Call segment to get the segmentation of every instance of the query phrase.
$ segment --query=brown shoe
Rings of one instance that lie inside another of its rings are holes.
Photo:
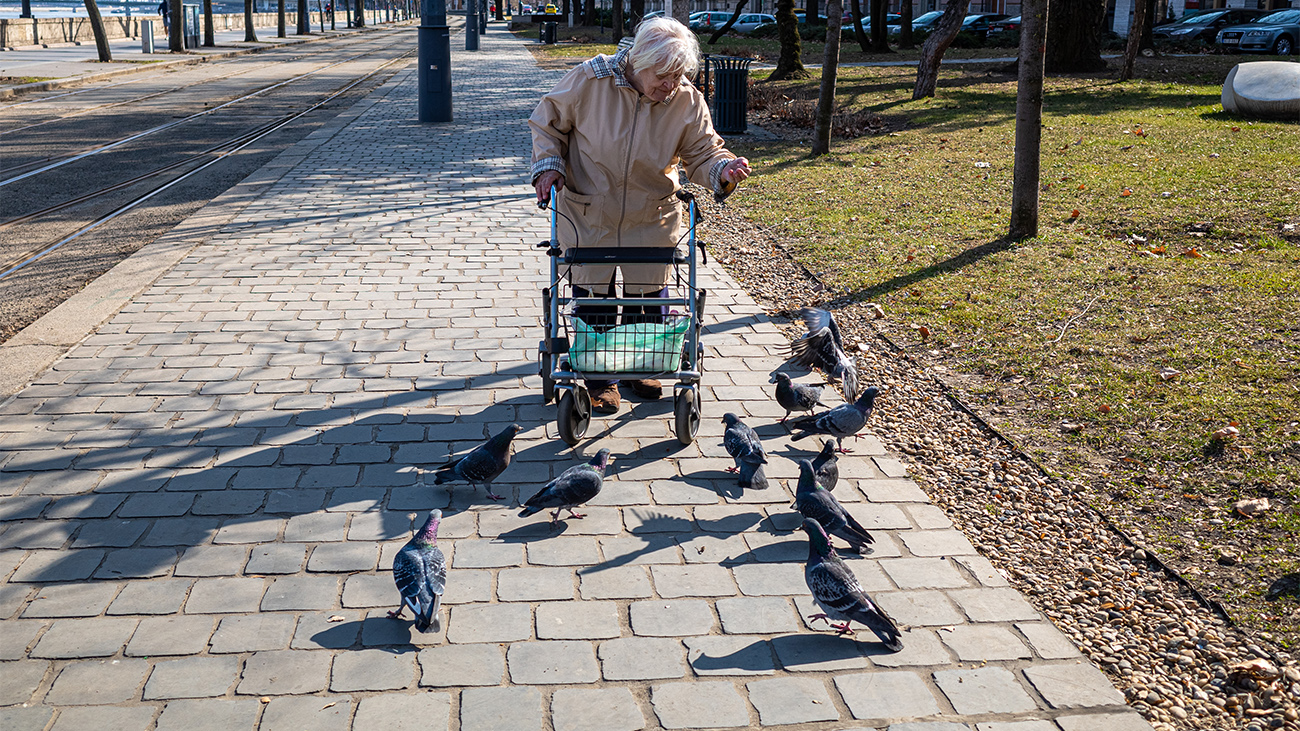
[[[639,397],[648,400],[656,400],[662,397],[663,390],[660,381],[652,379],[646,379],[644,380],[632,380],[626,381],[633,393]]]
[[[591,389],[589,393],[593,410],[598,413],[613,414],[619,411],[621,400],[617,384],[611,383],[603,386]]]

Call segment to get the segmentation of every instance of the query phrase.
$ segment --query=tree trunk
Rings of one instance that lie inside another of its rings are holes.
[[[297,0],[297,12],[296,35],[305,35],[310,33],[310,13],[308,5],[308,0]]]
[[[672,0],[671,7],[672,17],[677,20],[685,26],[689,25],[689,17],[691,13],[691,4],[690,0]]]
[[[1041,129],[1045,45],[1048,17],[1048,0],[1024,0],[1019,51],[1019,71],[1017,95],[1015,152],[1010,225],[1008,239],[1017,240],[1038,236],[1038,227]]]
[[[1129,29],[1128,36],[1119,77],[1120,82],[1132,80],[1136,59],[1140,50],[1144,30],[1147,23],[1148,3],[1144,0],[1137,0],[1134,4],[1134,15],[1132,23]]]
[[[594,25],[595,21],[595,0],[586,0],[583,4],[582,16],[580,24],[585,26]]]
[[[366,25],[364,0],[355,0],[354,20],[356,27],[363,27]]]
[[[168,35],[168,41],[169,51],[175,53],[180,53],[184,51],[183,41],[184,23],[182,0],[169,0],[171,22]]]
[[[644,17],[645,13],[645,0],[630,0],[630,19],[633,24],[639,24]],[[635,25],[631,29],[635,34]]]
[[[1154,49],[1154,40],[1152,32],[1153,26],[1162,22],[1159,14],[1161,10],[1158,6],[1157,0],[1147,0],[1146,5],[1146,17],[1147,21],[1144,25],[1143,31],[1141,35],[1141,41],[1140,50]]]
[[[203,47],[215,47],[215,33],[213,13],[212,0],[203,0],[202,6],[202,10],[204,17],[204,30]]]
[[[244,12],[245,42],[257,42],[258,40],[255,32],[253,16],[253,6],[254,0],[244,0]]]
[[[900,22],[900,34],[899,47],[903,49],[909,49],[914,47],[914,40],[912,28],[913,16],[913,0],[902,0],[900,10],[901,17]]]
[[[818,101],[815,120],[814,137],[811,153],[814,158],[829,153],[835,102],[835,92],[842,22],[842,0],[827,0],[827,32]]]
[[[724,25],[714,32],[708,41],[708,45],[713,45],[728,31],[741,15],[748,0],[739,0],[737,6],[732,15]]]
[[[860,0],[850,0],[850,15],[854,30],[854,37],[860,48],[863,53],[870,53],[872,49],[870,43],[862,26],[861,17],[862,16]],[[873,7],[876,0],[870,0]]]
[[[805,5],[806,10],[805,17],[805,25],[809,27],[815,26],[821,24],[818,17],[819,11],[819,0],[806,0]]]
[[[942,16],[922,45],[917,76],[912,99],[918,99],[934,96],[941,59],[944,53],[958,33],[969,6],[970,0],[948,0]]]
[[[801,39],[799,33],[797,18],[794,13],[794,0],[777,0],[776,12],[778,35],[780,46],[780,55],[776,68],[769,77],[769,81],[807,78],[809,74],[801,62]]]
[[[871,0],[871,50],[875,53],[891,53],[888,43],[887,14],[889,3],[885,0]]]
[[[1057,0],[1048,17],[1048,24],[1045,69],[1047,73],[1096,71],[1106,68],[1106,63],[1101,57],[1100,31],[1106,12],[1106,0]]]
[[[282,38],[286,37],[286,11],[285,6],[286,0],[277,0],[277,37]]]
[[[95,0],[83,0],[85,5],[92,30],[97,50],[99,62],[108,62],[112,61],[111,49],[109,45],[103,21]]]
[[[623,0],[613,0],[611,21],[613,30],[613,41],[616,46],[623,37],[624,27]]]

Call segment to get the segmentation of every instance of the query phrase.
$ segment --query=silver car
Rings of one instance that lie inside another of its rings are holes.
[[[1246,52],[1269,53],[1286,56],[1296,52],[1297,40],[1300,40],[1300,9],[1287,9],[1274,12],[1248,24],[1229,26],[1218,33],[1215,43],[1218,48],[1232,52]]]
[[[761,25],[777,22],[775,16],[769,14],[747,13],[741,15],[736,22],[731,28],[732,31],[742,34],[748,34],[752,32]]]

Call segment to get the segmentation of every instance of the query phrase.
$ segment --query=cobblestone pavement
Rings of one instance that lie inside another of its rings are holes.
[[[600,729],[752,727],[1115,731],[1148,728],[1103,676],[981,557],[873,438],[855,441],[836,494],[877,535],[876,552],[849,562],[863,584],[906,630],[904,651],[889,655],[868,631],[842,639],[801,619],[814,611],[801,574],[807,546],[790,509],[794,456],[766,384],[784,336],[719,267],[704,267],[709,296],[705,421],[694,446],[676,444],[669,403],[638,403],[594,424],[576,453],[563,447],[534,370],[545,259],[534,246],[548,231],[522,180],[529,142],[524,118],[557,75],[537,69],[520,41],[493,30],[477,55],[456,51],[456,123],[416,125],[414,69],[405,70],[338,121],[291,148],[261,174],[262,192],[217,203],[240,209],[187,254],[42,376],[0,407],[0,675],[0,729],[202,729]],[[436,466],[511,422],[523,424],[514,462],[494,487],[517,502],[585,455],[607,446],[619,459],[587,518],[551,529],[544,514],[525,520],[471,488],[425,485],[415,466]],[[384,615],[398,600],[388,569],[395,551],[434,506],[445,510],[440,543],[451,561],[442,633],[421,635]],[[747,415],[772,455],[768,490],[737,492],[720,439],[725,411]]]

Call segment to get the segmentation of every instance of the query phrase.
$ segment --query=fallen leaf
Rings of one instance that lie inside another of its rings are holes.
[[[1182,256],[1190,258],[1202,258],[1203,255],[1199,252],[1197,248],[1194,247],[1183,251]]]
[[[1062,422],[1061,428],[1064,433],[1071,434],[1075,434],[1080,433],[1083,429],[1083,425],[1079,423],[1067,422]]]
[[[1245,662],[1233,665],[1230,670],[1235,674],[1244,675],[1257,680],[1270,681],[1280,678],[1281,674],[1276,666],[1262,658],[1255,658]]]
[[[1072,219],[1076,219],[1080,216],[1080,212],[1078,209],[1074,209],[1071,213],[1070,218]]]
[[[1239,368],[1246,369],[1252,368],[1252,366],[1246,363],[1242,359],[1239,358],[1231,360],[1232,364]]]
[[[1181,374],[1181,372],[1175,369],[1168,367],[1161,369],[1158,377],[1163,381],[1171,381],[1177,379]]]
[[[1120,193],[1121,198],[1122,197],[1128,197],[1132,195],[1132,191],[1130,189],[1126,188]]]
[[[339,615],[331,615],[327,620],[327,622],[334,623],[345,621],[346,617]]]
[[[1255,498],[1253,499],[1244,499],[1239,501],[1234,504],[1234,511],[1244,517],[1253,517],[1269,510],[1271,505],[1267,498]]]
[[[1239,132],[1241,128],[1234,126],[1230,128],[1232,132]]]
[[[1081,182],[1078,186],[1078,190],[1084,190],[1086,189],[1086,185],[1082,183]]]
[[[873,303],[869,303],[866,307],[873,315],[873,319],[882,319],[885,317],[885,313],[883,309],[879,304]]]
[[[1211,435],[1211,440],[1219,442],[1228,441],[1234,439],[1240,435],[1240,433],[1238,429],[1232,426],[1228,426],[1215,431]]]
[[[338,702],[330,702],[323,706],[322,706],[321,710],[324,710],[332,707],[338,704],[336,703]]]
[[[268,697],[262,696],[264,697],[259,698],[260,703],[265,704],[269,703],[271,699],[272,698]]]
[[[909,263],[915,260],[915,256],[912,254],[908,254],[905,261]]]
[[[930,332],[926,326],[920,326],[916,329],[922,341],[927,340],[930,335]]]
[[[1113,409],[1107,404],[1102,403],[1098,408],[1101,413],[1110,413]]]

